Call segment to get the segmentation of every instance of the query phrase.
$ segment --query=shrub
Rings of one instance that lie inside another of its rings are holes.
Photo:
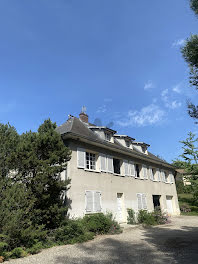
[[[8,244],[5,242],[0,242],[0,256],[1,256],[5,257],[6,255],[6,253],[8,249]]]
[[[93,232],[95,234],[104,234],[108,233],[110,229],[112,226],[112,220],[110,216],[105,216],[104,214],[100,213],[97,214],[87,215],[83,218],[83,221],[88,231]]]
[[[33,254],[39,253],[43,248],[44,247],[42,243],[43,242],[38,242],[36,243],[32,246],[32,247],[27,250],[28,253]]]
[[[100,234],[108,234],[106,233],[113,234],[117,234],[121,232],[121,230],[120,226],[115,220],[113,217],[112,213],[108,213],[105,215],[102,213],[98,213],[96,214],[86,215],[82,220],[83,225],[85,226],[88,231],[94,233],[95,235]]]
[[[158,208],[153,211],[155,212],[152,212],[152,214],[155,220],[156,224],[160,225],[163,224],[169,223],[170,221],[167,215],[168,214],[162,213],[160,208]]]
[[[135,218],[135,213],[133,209],[128,208],[127,211],[128,212],[127,221],[128,224],[135,224],[136,223]]]
[[[181,212],[185,213],[190,212],[191,212],[191,209],[189,205],[185,204],[181,205],[180,208]]]
[[[114,220],[116,219],[113,218],[113,214],[111,213],[107,213],[105,216],[110,219],[111,223],[111,226],[108,232],[110,234],[118,234],[122,232],[121,228],[118,222]]]
[[[145,210],[140,210],[138,214],[138,223],[144,224],[147,225],[155,225],[156,223],[155,219],[152,213],[150,213]]]
[[[87,231],[83,225],[82,220],[67,220],[67,222],[62,226],[56,230],[55,235],[55,241],[56,241],[61,244],[72,244],[78,242],[83,242],[88,240],[93,239],[94,235],[92,233],[88,232]]]
[[[11,253],[10,257],[13,258],[18,258],[27,256],[27,252],[22,248],[20,247],[18,247],[14,249],[11,251]]]

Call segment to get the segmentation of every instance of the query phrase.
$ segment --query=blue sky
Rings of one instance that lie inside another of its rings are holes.
[[[122,134],[126,134],[151,145],[150,151],[161,156],[170,162],[181,153],[181,145],[179,141],[186,138],[188,131],[198,132],[197,127],[187,113],[186,101],[191,100],[196,103],[198,98],[198,93],[188,84],[188,68],[181,55],[180,49],[188,35],[197,33],[198,20],[189,7],[188,0],[155,0],[151,1],[109,0],[38,0],[0,0],[0,86],[1,90],[0,105],[0,122],[5,123],[9,122],[14,125],[19,133],[31,130],[36,130],[43,120],[49,117],[59,125],[67,120],[68,113],[77,116],[85,104],[91,123],[98,117],[104,126],[111,122],[115,123],[112,128]]]

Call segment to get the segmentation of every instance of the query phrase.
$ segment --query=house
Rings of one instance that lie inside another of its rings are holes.
[[[184,186],[188,186],[191,185],[191,181],[192,175],[188,175],[190,174],[184,169],[176,169],[177,174],[176,176],[176,180],[181,181],[182,181]]]
[[[106,213],[111,211],[118,222],[127,222],[127,208],[132,208],[137,212],[142,209],[153,211],[155,207],[160,206],[162,211],[169,213],[171,215],[178,215],[180,214],[174,176],[175,172],[174,167],[149,152],[148,149],[149,145],[143,142],[138,142],[133,138],[126,135],[118,135],[115,130],[102,126],[97,126],[89,123],[87,114],[83,111],[79,114],[79,118],[72,116],[63,124],[56,129],[61,134],[62,138],[65,143],[72,151],[72,156],[67,166],[67,170],[62,173],[62,178],[71,178],[71,187],[67,194],[68,199],[71,201],[69,212],[70,217],[82,217],[86,214],[102,212]]]

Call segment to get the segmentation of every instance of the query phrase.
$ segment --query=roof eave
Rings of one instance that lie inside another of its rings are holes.
[[[84,137],[81,135],[72,132],[68,132],[61,135],[64,139],[65,139],[69,138],[81,140],[83,142],[91,144],[90,143],[90,142],[93,143],[98,146],[101,147],[115,151],[115,150],[121,152],[122,154],[129,155],[136,158],[140,158],[146,161],[148,161],[159,164],[165,167],[168,167],[175,170],[174,166],[173,166],[170,164],[159,160],[159,161],[152,158],[143,154],[139,153],[133,153],[128,149],[123,149],[123,150],[116,146],[112,143],[108,142],[102,142],[98,140],[92,140],[86,137]]]

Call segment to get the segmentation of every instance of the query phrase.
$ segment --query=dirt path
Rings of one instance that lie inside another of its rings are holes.
[[[79,263],[88,264],[122,264],[163,264],[171,264],[175,263],[182,264],[198,264],[198,217],[192,216],[180,216],[182,217],[172,218],[172,224],[150,228],[134,227],[127,226],[122,234],[111,236],[101,236],[92,241],[81,244],[61,246],[44,250],[39,254],[27,257],[23,259],[12,260],[4,263],[15,264],[81,264]]]

